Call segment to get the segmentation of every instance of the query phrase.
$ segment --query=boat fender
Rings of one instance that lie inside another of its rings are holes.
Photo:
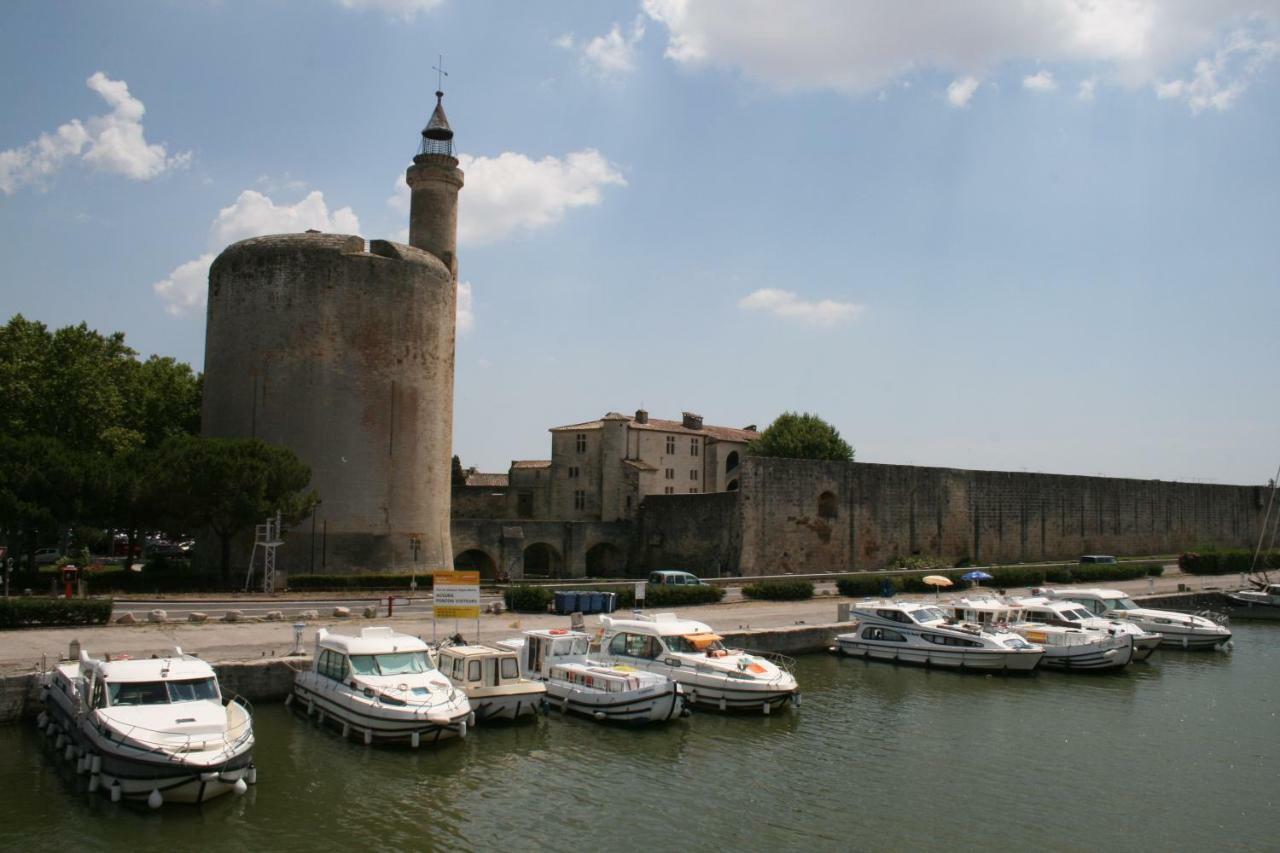
[[[218,779],[220,775],[218,771],[208,771],[200,774],[200,780],[203,782],[209,782]]]
[[[597,721],[601,721],[605,719],[607,715],[601,711],[596,711],[593,715]]]
[[[372,741],[372,729],[365,729],[363,737],[363,743],[367,746],[371,745]]]
[[[64,753],[64,759],[69,762],[74,756],[75,751],[74,747],[71,743],[67,743]]]
[[[88,785],[88,793],[94,793],[98,790],[100,783],[100,776],[96,773],[91,776]]]
[[[246,772],[244,777],[249,785],[254,785],[257,781],[257,771],[256,766],[250,765]]]
[[[39,715],[37,719],[37,728],[42,729],[46,727],[48,719],[46,712],[42,711]]]
[[[459,735],[461,738],[465,738],[467,734],[467,729],[468,725],[465,720],[460,723],[459,730]]]
[[[101,755],[93,754],[90,760],[90,772],[96,775],[101,772],[102,759]]]
[[[233,786],[233,790],[236,795],[243,795],[247,790],[248,786],[244,778],[242,777],[235,782]]]
[[[762,707],[763,714],[767,716],[771,714],[771,708],[770,703],[766,700],[763,704],[763,709]]]
[[[122,789],[118,779],[112,783],[110,790],[110,796],[111,802],[116,803],[120,802],[122,795]]]
[[[411,747],[418,748],[420,744],[420,734],[417,732],[412,732],[410,739]]]
[[[164,801],[162,794],[157,788],[154,787],[147,800],[148,806],[152,809],[159,809]]]
[[[476,715],[474,711],[468,715],[467,721],[467,725],[474,726],[476,721]]]

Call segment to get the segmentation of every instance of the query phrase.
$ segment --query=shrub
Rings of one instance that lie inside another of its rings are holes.
[[[31,597],[0,600],[0,630],[8,630],[33,627],[82,626],[108,624],[113,606],[111,599],[68,599]]]
[[[881,595],[883,583],[887,582],[894,593],[899,592],[901,588],[894,578],[864,575],[862,576],[848,576],[837,578],[836,583],[837,588],[841,595],[858,598],[873,597]]]
[[[937,569],[947,569],[952,567],[947,560],[941,557],[926,555],[913,555],[906,557],[897,557],[890,561],[886,568],[891,569],[930,571]],[[958,563],[956,567],[961,567]]]
[[[780,601],[803,600],[812,598],[814,593],[814,585],[810,580],[788,580],[770,581],[745,585],[742,589],[743,596],[750,599]]]
[[[288,586],[290,590],[333,590],[362,589],[387,590],[408,589],[412,580],[416,577],[418,589],[430,589],[433,582],[431,572],[414,574],[408,573],[364,573],[337,575],[328,574],[314,575],[289,575]]]
[[[1254,565],[1254,552],[1247,550],[1188,552],[1181,554],[1178,561],[1181,569],[1188,574],[1201,575],[1214,575],[1248,573]],[[1272,552],[1257,558],[1257,567],[1270,570],[1280,568],[1280,555]]]
[[[504,592],[504,599],[507,609],[515,612],[532,613],[545,613],[554,596],[551,589],[542,586],[520,585],[508,588]]]

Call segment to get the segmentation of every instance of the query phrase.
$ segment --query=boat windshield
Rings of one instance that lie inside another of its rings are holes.
[[[217,700],[219,696],[215,678],[190,680],[146,682],[116,682],[108,684],[111,706],[128,706],[162,704],[206,700]]]
[[[720,637],[713,634],[696,634],[692,635],[668,635],[661,638],[668,650],[673,653],[681,653],[696,654],[694,653],[720,651],[725,649]]]
[[[914,611],[914,617],[917,622],[922,624],[945,620],[945,615],[941,609],[934,607],[923,607]]]
[[[376,676],[376,675],[389,676],[426,673],[435,669],[424,650],[415,652],[389,653],[374,655],[351,655],[350,662],[353,673],[357,675]]]
[[[1133,610],[1138,609],[1138,605],[1127,597],[1117,599],[1113,599],[1108,602],[1112,609],[1121,610]]]
[[[1092,614],[1083,609],[1075,609],[1067,611],[1063,611],[1067,618],[1072,621],[1080,621],[1092,618]]]

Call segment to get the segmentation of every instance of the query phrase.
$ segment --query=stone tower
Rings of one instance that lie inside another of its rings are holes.
[[[452,151],[452,138],[439,95],[408,176],[412,192],[411,245],[315,232],[252,238],[227,247],[210,269],[202,429],[209,436],[254,437],[292,449],[312,469],[312,484],[322,501],[314,516],[295,525],[277,556],[277,565],[291,573],[452,568],[450,489],[455,328],[457,194],[464,180]]]

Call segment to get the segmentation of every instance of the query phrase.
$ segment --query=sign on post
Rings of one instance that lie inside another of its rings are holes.
[[[480,593],[479,589],[480,575],[479,571],[442,571],[433,573],[434,597],[434,618],[478,619],[480,607]]]

